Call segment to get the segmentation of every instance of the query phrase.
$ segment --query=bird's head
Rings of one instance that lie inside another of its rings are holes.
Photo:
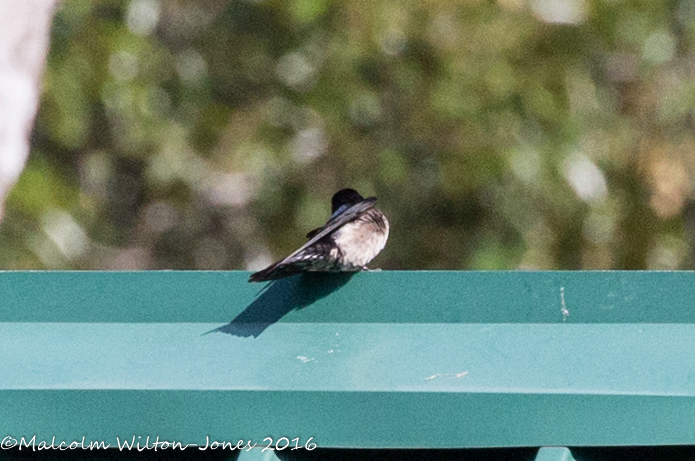
[[[346,188],[347,189],[342,189],[334,194],[331,201],[332,207],[332,214],[334,215],[339,212],[351,206],[364,200],[364,198],[356,191],[354,189]]]

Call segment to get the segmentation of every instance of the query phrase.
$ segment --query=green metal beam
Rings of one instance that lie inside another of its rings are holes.
[[[379,272],[344,275],[315,274],[279,281],[269,287],[246,283],[247,272],[0,272],[0,398],[3,402],[0,436],[41,440],[102,440],[111,444],[138,436],[204,446],[209,441],[249,441],[263,445],[265,437],[310,440],[320,447],[384,448],[433,448],[695,444],[695,410],[695,273],[685,272]]]
[[[0,272],[0,319],[7,322],[225,322],[247,309],[258,318],[282,315],[291,309],[300,309],[282,318],[280,322],[439,323],[567,323],[695,323],[695,272],[575,271],[532,272],[526,271],[492,271],[472,272],[450,271],[387,271],[358,273],[351,277],[347,275],[312,274],[277,281],[257,299],[264,285],[247,283],[249,272],[162,271],[152,272]],[[562,294],[569,315],[563,316]]]

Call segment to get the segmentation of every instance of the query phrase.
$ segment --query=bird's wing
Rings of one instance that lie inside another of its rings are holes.
[[[352,206],[340,214],[330,219],[323,228],[316,229],[309,234],[316,232],[311,238],[311,239],[294,252],[281,261],[280,264],[290,260],[310,246],[322,238],[331,233],[343,225],[353,220],[361,214],[374,207],[376,201],[376,197],[370,197]]]
[[[302,267],[296,263],[303,259],[303,254],[310,246],[314,245],[324,237],[330,234],[345,224],[355,219],[361,214],[374,207],[376,201],[376,197],[370,197],[354,205],[343,212],[329,219],[324,227],[313,230],[309,234],[312,238],[294,252],[282,260],[277,262],[266,268],[251,275],[249,281],[251,282],[271,280],[284,277],[296,273],[301,272]]]

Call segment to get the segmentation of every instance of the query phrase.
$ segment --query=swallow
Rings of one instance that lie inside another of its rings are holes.
[[[260,282],[278,279],[306,271],[329,272],[360,271],[368,269],[366,265],[374,259],[385,246],[389,233],[389,223],[384,213],[375,207],[376,197],[363,198],[357,191],[348,188],[341,190],[334,194],[331,201],[332,215],[324,226],[310,231],[306,236],[309,240],[297,250],[285,258],[260,271],[251,274],[248,282]]]

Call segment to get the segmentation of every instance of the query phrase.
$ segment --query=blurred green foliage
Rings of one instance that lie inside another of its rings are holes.
[[[31,159],[10,198],[0,230],[0,264],[3,268],[152,269],[258,269],[300,246],[305,233],[328,219],[331,194],[345,186],[376,197],[393,224],[390,243],[373,265],[389,269],[502,269],[693,268],[695,145],[695,4],[688,0],[617,0],[377,1],[114,1],[64,0],[55,19],[40,109],[33,135]]]

